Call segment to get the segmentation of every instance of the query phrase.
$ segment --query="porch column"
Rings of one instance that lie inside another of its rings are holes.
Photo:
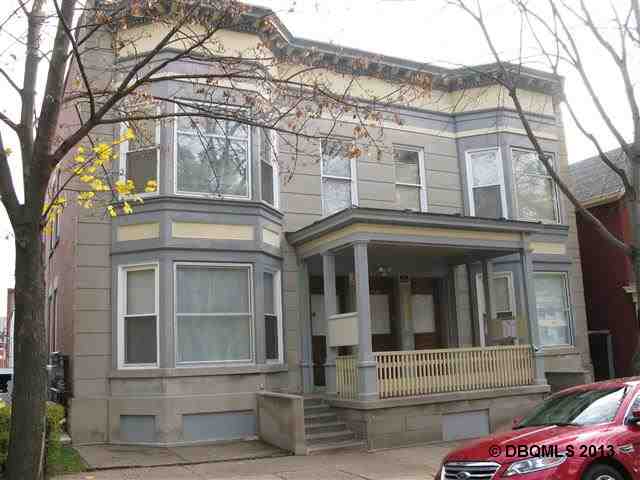
[[[545,374],[544,362],[538,328],[537,312],[532,254],[528,248],[524,248],[520,253],[521,263],[523,274],[523,284],[524,288],[525,302],[527,309],[527,322],[530,342],[533,347],[534,353],[534,383],[542,385],[547,385],[547,380]]]
[[[369,274],[367,242],[356,242],[353,246],[354,250],[356,294],[356,301],[358,316],[358,378],[359,382],[358,395],[359,400],[373,400],[378,398],[376,362],[372,350]]]
[[[330,317],[336,314],[337,297],[336,288],[335,261],[335,255],[331,252],[322,253],[323,273],[324,307],[325,317],[327,324]],[[335,348],[329,346],[327,337],[326,358],[325,365],[326,393],[331,396],[335,396],[337,391],[336,382],[336,356],[337,352]]]
[[[309,277],[308,264],[304,259],[299,262],[298,278],[299,294],[299,319],[301,327],[301,359],[302,381],[302,389],[303,393],[309,393],[313,392],[313,370],[312,347],[312,334],[310,308]]]
[[[482,260],[482,272],[484,301],[484,318],[480,318],[481,326],[480,330],[484,337],[480,339],[482,347],[486,345],[486,339],[490,337],[489,333],[490,321],[494,318],[493,297],[492,286],[493,282],[491,280],[493,276],[493,265],[487,260]]]
[[[415,338],[414,323],[416,319],[412,318],[411,305],[411,282],[400,282],[398,277],[397,281],[398,303],[398,309],[400,328],[400,346],[402,350],[415,350]]]

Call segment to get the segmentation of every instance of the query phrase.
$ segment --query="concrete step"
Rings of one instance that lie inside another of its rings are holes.
[[[321,405],[325,404],[324,400],[322,398],[310,397],[305,397],[304,400],[304,406],[305,408],[311,406],[317,405]]]
[[[316,405],[306,406],[304,407],[304,411],[305,415],[308,415],[328,412],[331,411],[331,407],[329,405],[323,404],[318,404]]]
[[[330,411],[329,412],[314,414],[305,415],[304,419],[305,425],[316,425],[324,423],[328,423],[337,422],[337,415]]]
[[[305,439],[307,446],[312,446],[320,444],[335,444],[342,443],[355,440],[355,434],[349,430],[344,429],[344,430],[336,432],[330,432],[311,434],[306,434]]]
[[[364,442],[359,440],[353,440],[349,441],[333,443],[322,443],[311,445],[307,447],[307,454],[312,455],[317,454],[321,454],[332,453],[340,451],[341,452],[345,450],[363,450],[366,446]]]
[[[308,434],[324,433],[331,432],[337,432],[346,429],[346,424],[343,422],[337,421],[339,422],[334,422],[315,424],[305,426],[305,433]]]

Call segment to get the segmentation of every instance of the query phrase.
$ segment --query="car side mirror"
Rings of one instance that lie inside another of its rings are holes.
[[[638,426],[640,423],[640,410],[632,410],[627,420],[627,424]]]
[[[512,421],[512,428],[514,428],[518,426],[522,421],[524,417],[522,416],[516,416],[518,417],[514,417]]]

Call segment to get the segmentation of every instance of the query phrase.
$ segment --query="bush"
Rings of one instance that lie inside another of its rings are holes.
[[[46,431],[47,439],[46,444],[47,448],[46,457],[48,459],[52,457],[58,456],[61,449],[60,439],[62,431],[62,424],[65,414],[63,405],[47,402],[46,409]],[[10,432],[11,408],[7,403],[0,401],[0,466],[4,469],[7,458],[8,452]]]

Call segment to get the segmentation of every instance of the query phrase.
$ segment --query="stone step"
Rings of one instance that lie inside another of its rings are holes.
[[[317,433],[313,434],[306,434],[305,439],[307,446],[311,446],[319,444],[334,444],[346,442],[355,440],[355,434],[349,430],[343,429],[342,431],[334,432]]]
[[[351,440],[349,441],[333,443],[322,443],[311,445],[307,447],[307,454],[312,455],[317,454],[321,454],[332,453],[340,451],[341,452],[345,450],[362,450],[366,447],[364,442],[359,440]]]
[[[308,425],[305,426],[305,433],[308,434],[322,433],[331,432],[337,432],[346,429],[346,424],[343,422],[337,421],[339,422],[332,422],[316,424]]]
[[[330,423],[339,421],[336,414],[330,411],[322,413],[305,415],[304,419],[305,425],[315,425],[325,423]]]
[[[304,400],[304,406],[305,408],[310,406],[319,405],[324,405],[325,403],[323,399],[322,398],[310,397],[305,397]]]
[[[322,413],[331,411],[331,407],[325,404],[319,404],[315,405],[307,406],[304,407],[304,411],[305,415],[308,415]]]

